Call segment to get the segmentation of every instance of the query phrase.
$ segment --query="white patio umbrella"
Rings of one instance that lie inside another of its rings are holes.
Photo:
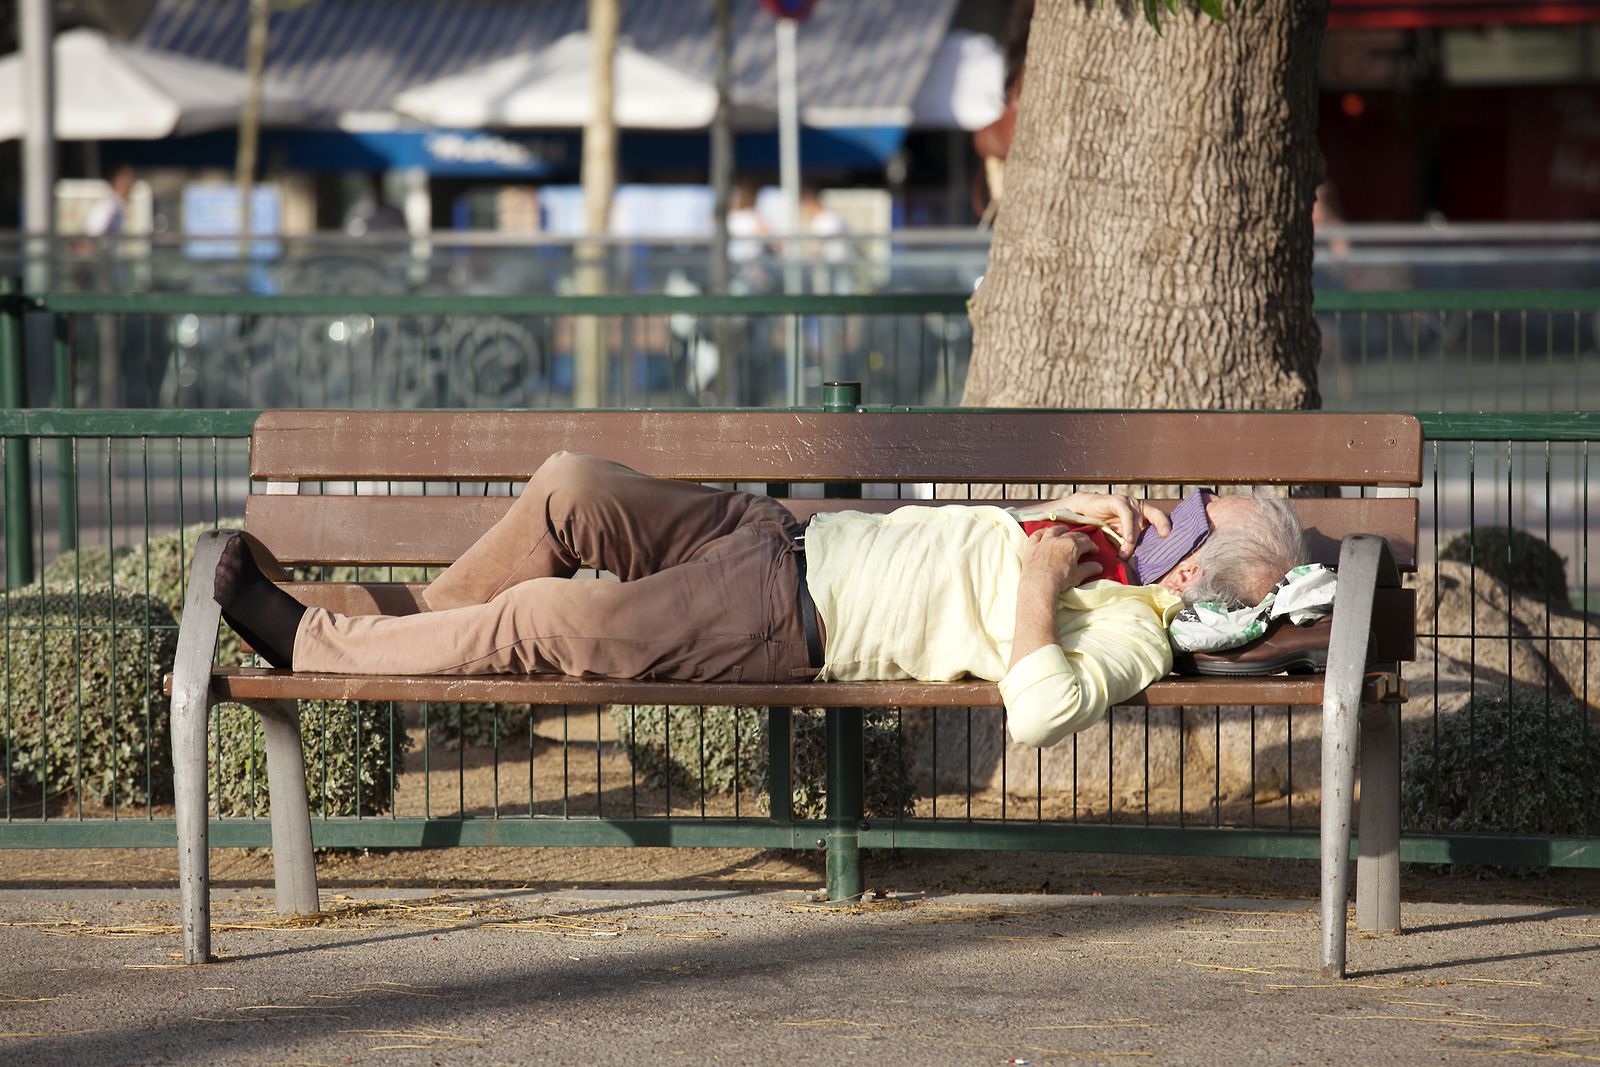
[[[66,140],[153,139],[237,125],[248,82],[243,71],[116,41],[93,29],[74,29],[58,35],[54,42],[56,137]],[[0,141],[18,138],[23,132],[21,55],[13,54],[0,59]],[[263,88],[263,122],[292,121],[301,110],[284,88],[270,83]]]
[[[974,130],[983,128],[999,118],[1004,108],[1004,85],[1005,63],[1003,51],[994,39],[985,34],[956,30],[949,33],[936,51],[912,105],[913,123],[916,127]]]
[[[587,33],[577,32],[564,36],[542,51],[513,56],[406,90],[395,97],[394,109],[406,116],[432,125],[463,128],[490,127],[544,129],[583,127],[593,110],[592,47]],[[698,129],[710,126],[718,101],[714,85],[647,55],[622,40],[616,51],[614,104],[617,126],[638,129]]]

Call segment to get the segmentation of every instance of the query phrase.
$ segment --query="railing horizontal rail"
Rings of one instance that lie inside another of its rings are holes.
[[[971,292],[866,293],[860,294],[650,294],[622,295],[385,293],[298,294],[288,295],[198,293],[98,293],[52,292],[15,297],[30,309],[71,314],[266,314],[290,316],[387,315],[592,315],[689,314],[716,315],[862,315],[966,312]],[[1329,289],[1314,294],[1315,312],[1600,312],[1600,289],[1422,289],[1388,290]]]
[[[1364,290],[1319,290],[1314,296],[1314,309],[1319,312],[1461,311],[1540,312],[1600,311],[1600,289],[1541,290],[1440,289]]]
[[[0,436],[54,438],[81,436],[126,438],[170,436],[248,437],[259,409],[144,410],[39,408],[0,410]],[[1422,425],[1424,439],[1442,441],[1600,441],[1600,413],[1584,412],[1479,413],[1421,412],[1416,415]],[[978,413],[1007,411],[1013,409],[864,405],[867,411],[936,413],[958,411]],[[696,413],[749,410],[736,408],[696,408]],[[1057,409],[1079,415],[1106,409]]]
[[[50,293],[26,298],[26,305],[36,310],[75,314],[248,314],[290,316],[332,316],[355,315],[431,316],[650,315],[675,314],[724,315],[886,315],[965,311],[970,293],[890,293],[847,295],[807,294],[694,295],[680,296],[654,294],[586,296],[554,295],[358,294],[278,296],[274,295],[171,293],[131,294]]]
[[[1444,413],[1418,413],[1417,417],[1422,425],[1424,439],[1432,441],[1535,441],[1572,442],[1600,440],[1600,413],[1577,412],[1537,413]]]

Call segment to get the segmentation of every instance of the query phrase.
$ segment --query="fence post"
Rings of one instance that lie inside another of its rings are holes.
[[[6,440],[4,467],[6,566],[6,588],[14,588],[27,584],[33,578],[31,475],[27,456],[26,437],[11,437]],[[16,278],[0,278],[0,408],[19,410],[27,406],[26,361],[22,343],[23,302],[20,285]]]
[[[78,549],[78,481],[76,442],[73,438],[62,438],[58,444],[58,518],[59,546],[61,553]],[[75,370],[68,332],[68,319],[49,311],[52,341],[52,365],[53,375],[52,402],[58,409],[75,407]]]
[[[829,900],[859,899],[866,886],[859,840],[864,818],[864,763],[863,722],[865,709],[853,708],[826,708],[827,894]],[[851,412],[862,402],[859,382],[832,382],[823,384],[823,410],[830,412]],[[860,497],[860,485],[828,485],[823,488],[826,497],[838,499]]]

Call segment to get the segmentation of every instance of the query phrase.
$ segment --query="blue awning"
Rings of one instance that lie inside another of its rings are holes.
[[[386,112],[396,93],[521,52],[541,49],[586,25],[585,0],[487,0],[475,4],[438,0],[319,0],[271,15],[267,72],[296,91],[311,112],[329,124],[345,112]],[[958,0],[823,0],[798,32],[798,86],[803,122],[813,129],[909,126],[912,103],[948,26]],[[243,68],[245,57],[249,0],[158,0],[137,39],[143,46]],[[716,67],[711,4],[623,3],[621,31],[634,47],[691,74],[710,80]],[[753,0],[733,0],[733,93],[738,102],[771,109],[776,101],[774,22]]]
[[[517,132],[436,129],[379,131],[351,131],[335,129],[275,129],[262,132],[260,154],[271,166],[306,172],[376,171],[418,167],[435,176],[530,181],[577,180],[581,155],[581,135],[575,131]],[[902,127],[844,127],[832,129],[801,129],[801,156],[807,168],[864,171],[878,166],[898,149],[905,132]],[[106,142],[104,151],[111,157],[141,167],[231,168],[237,156],[235,131],[218,131],[194,136],[150,141]],[[624,172],[691,171],[707,167],[708,139],[703,132],[625,131],[619,137],[619,163]],[[775,133],[744,130],[735,136],[736,166],[742,170],[777,170],[779,153]]]

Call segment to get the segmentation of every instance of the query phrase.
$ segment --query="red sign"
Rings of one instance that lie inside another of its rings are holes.
[[[1600,3],[1595,0],[1331,0],[1328,28],[1405,29],[1502,25],[1551,25],[1584,23],[1600,21]]]
[[[799,20],[804,20],[809,16],[817,0],[760,0],[761,6],[776,18],[785,18]]]

